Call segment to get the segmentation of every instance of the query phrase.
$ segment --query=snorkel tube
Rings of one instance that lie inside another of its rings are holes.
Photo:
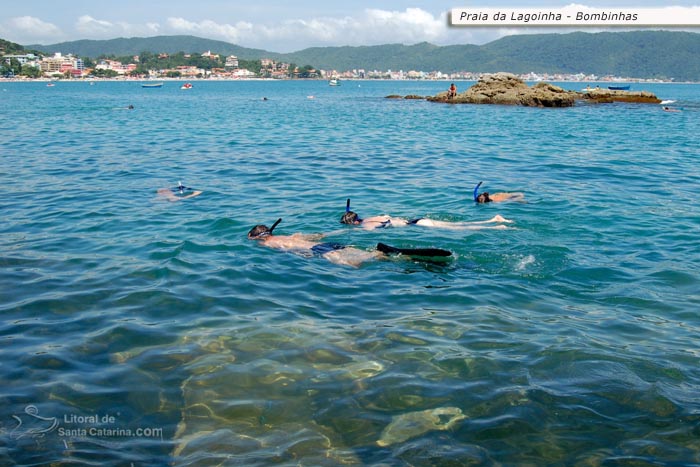
[[[278,218],[278,219],[270,228],[267,233],[267,235],[271,235],[273,231],[276,227],[282,220],[282,218]]]
[[[352,225],[361,223],[362,221],[357,214],[350,209],[350,200],[348,197],[346,204],[345,214],[341,218],[340,222],[343,224],[347,224]]]
[[[473,191],[473,198],[475,202],[477,202],[478,194],[479,187],[481,186],[483,182],[481,180],[475,187]]]
[[[190,187],[184,186],[179,180],[178,185],[178,186],[173,188],[172,190],[175,191],[179,191],[180,194],[182,194],[187,190],[192,190],[192,188]]]
[[[247,235],[248,239],[255,240],[263,239],[271,235],[276,226],[283,220],[280,218],[271,226],[273,227],[269,228],[265,225],[261,224],[256,225],[249,231]]]

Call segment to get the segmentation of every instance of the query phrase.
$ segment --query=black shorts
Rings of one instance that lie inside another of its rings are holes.
[[[311,248],[311,251],[316,255],[321,256],[332,251],[340,250],[346,248],[344,245],[338,243],[330,242],[325,243],[321,243],[316,245]]]

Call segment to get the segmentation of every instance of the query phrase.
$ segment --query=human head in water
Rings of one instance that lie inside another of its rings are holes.
[[[474,188],[473,193],[473,198],[476,203],[486,203],[494,201],[490,198],[490,197],[488,192],[478,193],[479,189],[483,182],[480,181]]]
[[[362,223],[362,221],[356,213],[350,210],[350,200],[348,197],[346,204],[346,211],[339,221],[343,224],[356,225]]]
[[[492,200],[490,197],[488,192],[481,192],[476,198],[476,202],[479,203],[485,203],[492,202]]]
[[[360,224],[362,221],[356,213],[352,211],[348,211],[341,217],[341,221],[340,222],[344,224],[355,225]]]
[[[270,236],[275,228],[282,220],[280,217],[270,228],[265,225],[261,224],[255,226],[249,231],[247,235],[248,239],[262,239]]]

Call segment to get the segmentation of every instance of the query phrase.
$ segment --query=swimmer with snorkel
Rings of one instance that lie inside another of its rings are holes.
[[[386,215],[382,216],[378,216],[362,219],[354,212],[350,208],[350,199],[347,199],[346,206],[346,211],[340,219],[341,224],[358,225],[367,230],[390,227],[401,227],[413,225],[453,230],[507,229],[507,227],[501,223],[511,223],[514,221],[506,219],[499,215],[485,221],[459,222],[451,222],[441,221],[424,218],[420,218],[409,220],[401,218],[397,218]],[[500,225],[488,225],[486,224],[496,224]]]
[[[184,186],[180,181],[177,187],[169,188],[161,188],[157,190],[157,195],[161,198],[171,202],[175,202],[195,197],[201,195],[203,191],[195,190],[193,188]],[[189,191],[191,193],[184,194]]]
[[[476,203],[480,204],[494,202],[500,202],[511,201],[524,202],[524,193],[519,192],[509,193],[505,192],[490,194],[487,192],[478,193],[479,189],[483,182],[479,182],[475,187],[473,191],[473,198]]]
[[[375,250],[369,251],[333,242],[319,242],[325,234],[303,234],[297,233],[290,235],[273,235],[274,230],[283,219],[279,218],[271,227],[261,224],[255,226],[247,233],[247,239],[256,240],[262,245],[271,248],[293,252],[305,256],[319,256],[335,264],[357,267],[368,261],[388,259],[390,255],[402,255],[414,259],[422,259],[428,261],[432,258],[446,258],[452,255],[451,251],[433,248],[425,248],[407,249],[393,247],[379,242]]]

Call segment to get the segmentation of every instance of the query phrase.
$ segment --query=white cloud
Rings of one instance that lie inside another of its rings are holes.
[[[110,33],[115,29],[115,25],[108,21],[96,19],[88,15],[84,15],[79,17],[76,23],[75,27],[78,32],[87,36],[99,36]]]
[[[231,42],[241,46],[258,48],[279,52],[290,52],[317,46],[349,46],[377,45],[391,43],[415,44],[426,41],[439,45],[458,44],[481,44],[495,40],[507,35],[522,33],[527,34],[532,32],[526,29],[486,28],[455,28],[448,25],[447,11],[437,16],[419,8],[407,8],[402,11],[393,11],[378,9],[366,9],[356,16],[333,17],[318,17],[307,19],[290,19],[275,23],[255,23],[241,21],[234,24],[224,24],[209,20],[194,22],[181,17],[172,17],[167,19],[165,28],[168,34],[189,34]]]
[[[54,24],[43,21],[38,18],[30,16],[23,16],[11,18],[0,25],[0,36],[14,42],[22,44],[37,43],[46,43],[61,39],[63,35],[62,31]]]
[[[128,37],[141,36],[149,36],[158,34],[161,29],[159,23],[134,24],[123,22],[112,22],[105,20],[96,19],[89,15],[84,15],[79,17],[75,24],[76,31],[84,38],[93,38],[109,39],[126,36]]]
[[[111,39],[119,37],[147,37],[162,34],[188,34],[225,41],[247,47],[253,47],[279,52],[291,52],[314,46],[373,45],[392,43],[413,44],[426,41],[439,45],[473,43],[482,44],[509,34],[535,32],[530,30],[509,30],[497,28],[457,28],[448,26],[447,11],[435,15],[420,8],[407,8],[403,10],[389,10],[370,8],[353,15],[330,17],[294,18],[261,22],[238,21],[233,23],[219,22],[209,19],[195,21],[182,17],[170,17],[161,22],[130,23],[99,18],[86,14],[79,16],[73,23],[73,31],[65,34],[57,26],[30,16],[15,18],[0,24],[0,36],[23,44],[59,42],[65,40],[90,39]]]
[[[376,9],[366,9],[358,17],[320,17],[308,19],[289,19],[276,24],[254,24],[242,21],[234,24],[220,24],[210,20],[194,22],[181,18],[169,18],[166,23],[171,33],[187,33],[220,39],[248,47],[257,47],[276,51],[287,52],[313,46],[370,45],[389,43],[401,43],[412,44],[424,41],[440,43],[448,39],[448,28],[445,14],[437,16],[418,8],[408,8],[403,11],[391,11]]]
[[[178,33],[183,33],[224,40],[238,44],[243,41],[248,37],[254,35],[254,27],[252,23],[244,22],[238,22],[234,25],[226,24],[220,24],[210,20],[204,20],[200,22],[194,22],[181,18],[172,17],[167,19],[167,26],[171,32]]]

